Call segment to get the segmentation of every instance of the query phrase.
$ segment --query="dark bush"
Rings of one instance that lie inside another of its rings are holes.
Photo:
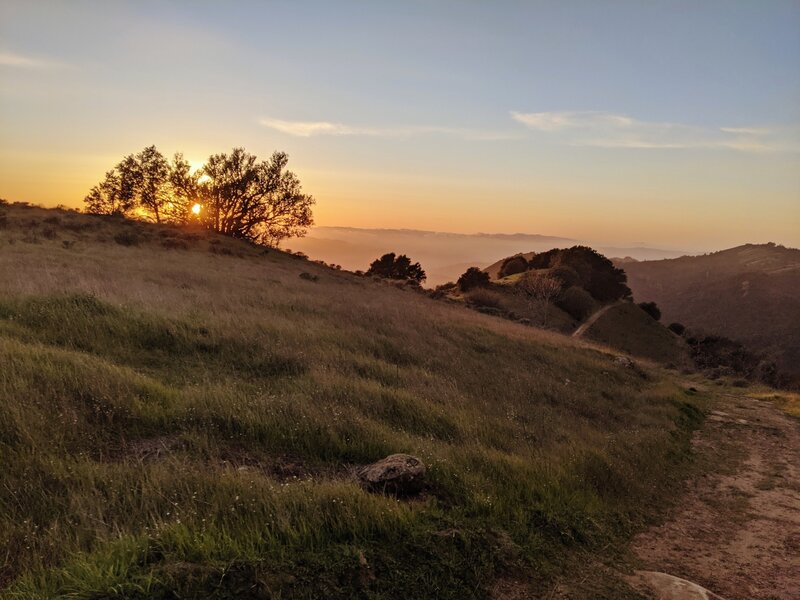
[[[555,278],[562,282],[562,288],[566,289],[571,287],[580,285],[581,282],[577,272],[571,267],[564,265],[559,265],[550,269],[550,276]]]
[[[395,253],[388,253],[372,262],[366,274],[386,279],[409,280],[420,283],[426,279],[426,275],[419,262],[415,263],[411,263],[411,259],[405,255],[396,256]]]
[[[528,261],[520,254],[505,259],[500,268],[498,275],[501,278],[527,271],[529,267]]]
[[[318,281],[319,277],[317,275],[308,273],[309,272],[303,272],[299,274],[299,278],[306,280],[314,282]]]
[[[654,302],[643,302],[638,304],[639,307],[656,321],[660,320],[661,316],[661,312],[656,303]]]
[[[476,267],[469,267],[459,278],[457,282],[459,289],[463,292],[465,292],[475,288],[488,287],[490,284],[490,279],[489,274]]]
[[[677,322],[673,322],[668,325],[668,329],[680,336],[684,334],[687,328],[682,324]]]
[[[572,286],[563,291],[561,295],[556,301],[556,305],[567,313],[573,318],[577,320],[582,320],[592,314],[596,309],[596,302],[586,290],[576,286]]]

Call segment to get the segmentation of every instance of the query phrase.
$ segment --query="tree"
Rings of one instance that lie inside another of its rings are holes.
[[[191,173],[191,166],[184,158],[182,153],[176,152],[169,167],[168,181],[170,190],[170,200],[167,204],[166,211],[168,220],[179,224],[188,221],[193,205],[199,204],[200,196],[199,179],[200,173]]]
[[[459,288],[463,293],[471,289],[482,287],[488,287],[490,284],[490,279],[489,274],[476,267],[469,267],[459,278],[457,282]]]
[[[579,285],[585,289],[596,299],[603,302],[627,298],[631,297],[631,291],[626,284],[627,277],[623,269],[616,268],[610,260],[593,249],[585,246],[575,246],[565,249],[554,249],[535,255],[529,262],[531,269],[547,269],[561,267],[567,267],[574,271],[578,278]]]
[[[134,157],[135,164],[138,174],[136,192],[138,203],[142,208],[152,216],[156,223],[162,223],[162,214],[170,201],[171,196],[168,188],[169,172],[169,162],[154,145],[145,148]]]
[[[661,312],[656,303],[654,302],[643,302],[638,304],[639,307],[656,321],[660,320],[661,316]]]
[[[412,264],[410,258],[405,255],[396,256],[395,253],[387,253],[371,263],[369,268],[365,274],[389,279],[408,280],[420,283],[426,279],[426,275],[419,262]]]
[[[177,218],[179,211],[175,210],[176,195],[171,186],[172,167],[155,146],[149,146],[137,154],[124,157],[112,170],[107,172],[104,181],[93,188],[84,200],[89,212],[100,214],[118,214],[127,215],[138,208],[141,215],[160,223],[165,220],[181,222],[184,218]]]
[[[295,174],[287,170],[288,157],[285,153],[277,152],[267,161],[258,162],[256,156],[248,153],[242,148],[234,148],[230,154],[217,154],[210,156],[201,173],[208,178],[200,187],[202,196],[205,201],[205,222],[208,227],[220,233],[266,245],[275,246],[284,238],[302,236],[313,223],[311,208],[314,203],[313,197],[302,193],[301,185]]]
[[[298,178],[286,168],[288,157],[283,153],[276,153],[267,161],[258,162],[256,157],[237,147],[229,154],[212,155],[207,165],[200,171],[192,174],[190,164],[177,152],[170,163],[153,145],[136,154],[127,156],[108,172],[102,182],[92,188],[84,200],[88,212],[99,214],[117,214],[128,215],[136,211],[137,216],[158,222],[186,223],[195,211],[204,227],[235,237],[266,245],[276,245],[285,237],[302,236],[313,222],[311,210],[315,199],[303,193]],[[207,181],[201,182],[202,175],[207,176]]]
[[[577,286],[572,286],[562,291],[562,292],[556,301],[556,305],[575,319],[581,321],[590,315],[596,309],[596,303],[592,296],[582,288]]]
[[[124,195],[120,176],[116,169],[106,172],[104,180],[92,188],[84,200],[86,206],[87,212],[95,214],[122,215],[126,215],[134,208],[135,204],[133,197]]]
[[[523,255],[519,254],[506,258],[503,262],[499,270],[498,275],[499,278],[503,278],[512,275],[524,272],[530,268],[528,262]]]
[[[550,303],[560,295],[562,286],[561,281],[547,275],[543,275],[532,272],[528,272],[520,278],[516,285],[517,290],[530,302],[535,302],[543,304],[543,326],[546,326]]]

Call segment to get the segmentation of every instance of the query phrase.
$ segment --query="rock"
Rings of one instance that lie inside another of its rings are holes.
[[[371,491],[381,492],[403,496],[416,494],[420,492],[423,486],[426,469],[424,463],[418,458],[405,454],[393,454],[374,463],[365,466],[358,470],[357,476],[362,485],[367,489]]]
[[[646,585],[656,594],[654,597],[660,600],[723,600],[720,596],[690,581],[661,572],[645,571],[635,571],[635,578]]]

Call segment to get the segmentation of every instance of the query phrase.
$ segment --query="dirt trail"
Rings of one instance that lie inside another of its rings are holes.
[[[670,521],[639,536],[634,541],[634,550],[646,569],[665,573],[694,582],[727,600],[800,600],[800,421],[792,419],[769,402],[743,396],[723,396],[722,401],[709,416],[706,425],[695,436],[693,444],[702,461],[704,456],[723,465],[722,474],[718,471],[690,481],[687,495]],[[653,597],[674,597],[655,593]]]
[[[617,306],[621,302],[615,302],[615,303],[607,305],[598,310],[594,313],[572,333],[572,337],[582,337],[586,330],[587,330],[604,314],[613,307]]]

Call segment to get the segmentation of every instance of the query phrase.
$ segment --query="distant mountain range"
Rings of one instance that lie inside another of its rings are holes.
[[[618,265],[626,270],[629,285],[637,301],[655,301],[661,309],[663,323],[677,321],[694,329],[725,336],[743,342],[750,348],[772,355],[782,369],[800,380],[800,250],[771,244],[748,244],[718,252],[697,256],[686,256],[674,259],[637,262],[618,261]]]
[[[638,260],[649,260],[682,256],[685,252],[644,247],[611,247],[586,241],[562,237],[523,233],[507,234],[482,233],[466,234],[406,229],[376,229],[345,227],[314,227],[306,237],[288,240],[284,246],[294,251],[301,251],[310,257],[339,265],[350,270],[365,270],[374,259],[388,252],[403,253],[420,262],[427,273],[427,285],[435,285],[454,280],[470,266],[484,268],[501,258],[518,253],[539,252],[556,247],[566,247],[578,244],[589,245],[608,256],[631,257]]]

